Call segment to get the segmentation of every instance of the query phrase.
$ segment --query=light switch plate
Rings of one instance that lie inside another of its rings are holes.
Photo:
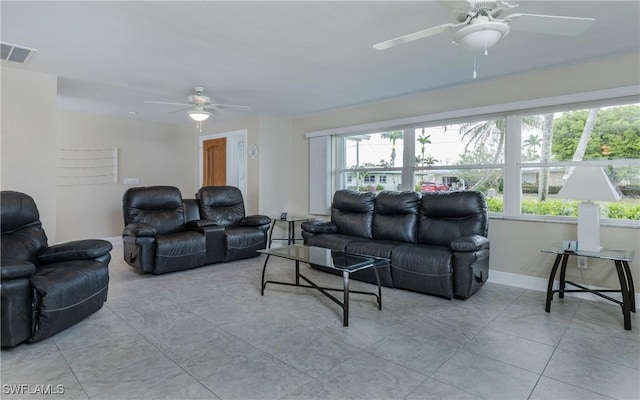
[[[123,181],[124,184],[127,185],[135,185],[139,184],[139,178],[124,178]]]

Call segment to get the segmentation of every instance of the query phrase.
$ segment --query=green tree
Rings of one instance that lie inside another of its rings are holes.
[[[463,140],[467,140],[465,147],[465,154],[460,157],[461,163],[465,164],[469,163],[470,159],[474,159],[474,163],[487,163],[495,164],[499,163],[502,157],[504,147],[505,129],[505,119],[502,118],[493,120],[469,122],[461,125],[460,132]],[[492,184],[497,184],[495,171],[487,170],[475,181],[474,188],[481,190],[489,180]],[[491,155],[487,150],[490,147],[493,150]],[[487,146],[491,143],[496,143],[495,146]],[[491,160],[487,160],[489,156]],[[472,147],[472,152],[469,151]]]
[[[391,166],[393,167],[395,166],[396,150],[396,142],[397,140],[402,138],[403,136],[403,131],[399,130],[398,131],[386,132],[381,134],[381,137],[390,140],[392,145],[391,160]]]
[[[605,108],[600,110],[592,131],[585,146],[583,159],[635,159],[640,158],[640,105],[627,105],[618,107]],[[584,129],[589,119],[589,110],[579,110],[565,113],[560,117],[554,120],[552,153],[560,161],[572,160],[579,149],[580,140],[583,136]]]

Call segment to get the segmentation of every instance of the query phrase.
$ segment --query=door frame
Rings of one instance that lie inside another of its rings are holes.
[[[198,186],[202,185],[204,174],[204,165],[203,152],[204,142],[208,140],[214,139],[227,138],[227,182],[234,181],[239,172],[243,171],[244,175],[244,183],[238,186],[243,196],[245,207],[248,203],[247,184],[247,156],[246,152],[247,134],[247,129],[233,131],[199,136],[198,148],[199,170]],[[232,152],[233,143],[241,143],[244,150],[242,160],[239,161],[236,153]],[[228,178],[235,177],[232,179]]]

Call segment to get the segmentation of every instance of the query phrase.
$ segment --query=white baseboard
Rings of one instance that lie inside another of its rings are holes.
[[[534,277],[500,271],[490,270],[488,282],[526,289],[534,290],[543,292],[547,292],[548,279]],[[587,292],[582,293],[566,293],[566,295],[586,300],[608,301],[607,300]],[[621,293],[607,293],[608,296],[621,301]],[[635,303],[640,305],[640,295],[636,291],[635,298]],[[584,286],[595,290],[604,288],[584,284]],[[554,283],[554,289],[558,289],[558,282],[557,279]]]

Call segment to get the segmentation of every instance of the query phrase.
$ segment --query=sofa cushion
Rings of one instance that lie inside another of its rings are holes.
[[[185,223],[184,208],[181,194],[178,188],[169,186],[152,186],[148,187],[138,187],[130,188],[124,193],[123,198],[124,226],[135,223],[145,223],[154,226],[158,234],[168,234],[183,231],[185,228]]]
[[[391,260],[391,270],[394,286],[398,288],[437,295],[448,298],[453,298],[453,289],[452,276],[453,272],[452,261],[452,252],[446,247],[427,245],[400,245],[393,249]]]
[[[455,192],[445,192],[425,193],[422,198],[420,206],[420,213],[418,231],[418,243],[450,247],[451,242],[462,236],[474,235],[487,236],[488,217],[485,198],[483,193],[475,191],[459,191]]]
[[[159,274],[167,272],[182,270],[197,267],[204,265],[206,250],[205,236],[199,232],[191,231],[186,231],[165,235],[158,235],[156,238],[157,247],[156,254],[156,265],[153,271],[154,274]]]
[[[257,255],[257,249],[264,249],[266,245],[265,240],[265,236],[263,232],[253,227],[229,227],[224,230],[226,250],[225,261],[229,261],[234,260],[253,257]]]
[[[345,250],[350,253],[360,254],[369,256],[386,258],[390,259],[393,249],[403,243],[388,241],[370,240],[372,241],[353,241],[347,244]],[[371,268],[365,269],[351,274],[352,278],[375,284],[377,283],[375,273],[377,272],[382,286],[393,287],[393,280],[392,280],[390,267],[388,264],[380,267],[375,271]]]
[[[340,190],[335,193],[332,204],[331,221],[336,225],[338,230],[341,234],[361,237],[371,239],[374,207],[376,196],[374,193],[368,192],[363,193],[351,190]]]
[[[417,238],[418,213],[420,202],[420,197],[416,192],[408,191],[403,192],[383,191],[378,194],[375,202],[372,233],[372,239],[397,241],[409,243],[416,243]]]
[[[228,226],[237,225],[245,216],[245,211],[242,193],[238,188],[230,186],[207,186],[199,189],[197,196],[200,206],[200,215],[202,219],[212,220],[217,224],[223,226]]]

